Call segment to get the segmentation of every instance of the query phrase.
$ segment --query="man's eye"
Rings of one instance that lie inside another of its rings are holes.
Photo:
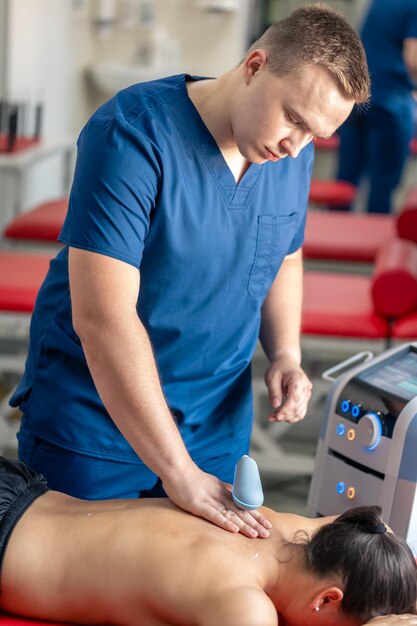
[[[299,126],[301,123],[296,119],[291,116],[292,115],[287,114],[287,118],[291,124],[296,125],[294,126]]]

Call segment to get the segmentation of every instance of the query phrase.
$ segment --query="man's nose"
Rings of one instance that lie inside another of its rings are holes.
[[[311,136],[307,133],[300,130],[297,130],[281,141],[280,147],[286,154],[292,158],[296,158],[301,150],[309,141]]]

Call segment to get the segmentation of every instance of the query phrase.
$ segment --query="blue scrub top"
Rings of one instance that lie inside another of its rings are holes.
[[[361,29],[361,36],[366,54],[372,82],[372,103],[394,111],[401,108],[412,106],[411,90],[417,86],[412,84],[403,59],[403,49],[404,39],[411,38],[417,38],[417,0],[373,0],[370,5]]]
[[[185,74],[136,85],[118,93],[94,114],[79,136],[77,161],[67,217],[60,238],[66,245],[53,261],[38,297],[32,319],[27,369],[12,399],[13,407],[21,404],[24,412],[23,428],[61,447],[98,457],[140,463],[137,456],[109,417],[95,389],[78,336],[72,326],[68,271],[68,246],[107,255],[140,268],[141,280],[137,312],[152,342],[165,396],[193,460],[223,453],[249,439],[252,420],[252,410],[250,362],[257,343],[261,306],[285,256],[302,246],[313,154],[311,144],[296,159],[286,158],[276,163],[252,164],[238,185],[187,93]]]

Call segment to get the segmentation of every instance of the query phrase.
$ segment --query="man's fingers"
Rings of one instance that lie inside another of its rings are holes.
[[[303,384],[295,382],[289,386],[288,391],[289,391],[288,396],[284,403],[278,408],[270,412],[267,419],[271,422],[276,421],[284,421],[290,423],[294,423],[302,420],[305,416],[307,409],[308,402],[311,396],[311,384],[308,380]]]
[[[241,510],[235,505],[230,492],[231,486],[215,477],[197,469],[195,471],[197,479],[189,482],[193,485],[193,489],[186,490],[183,485],[179,490],[177,484],[171,485],[168,480],[164,481],[165,490],[173,502],[185,510],[210,522],[224,530],[235,533],[240,532],[250,538],[265,537],[269,535],[268,527],[270,523],[262,516]]]
[[[267,374],[265,377],[265,383],[267,387],[268,391],[269,399],[272,406],[278,408],[284,404],[287,397],[282,388],[282,375],[277,375],[274,379],[270,379]]]
[[[244,522],[238,514],[233,511],[229,510],[226,514],[227,518],[232,520],[239,527],[239,531],[246,536],[251,538],[255,538],[259,535],[258,531],[254,527],[249,524]]]
[[[227,518],[227,510],[225,509],[221,511],[217,511],[216,509],[212,509],[212,511],[207,513],[204,517],[218,526],[230,532],[236,533],[240,530],[239,526]]]
[[[282,398],[280,402],[271,402],[272,406],[274,407],[272,411],[270,412],[273,414],[279,414],[283,409],[286,405],[288,399],[288,395],[286,393]]]
[[[272,525],[270,521],[256,509],[249,512],[248,513],[260,524],[265,528],[267,529],[271,529]]]
[[[243,534],[248,537],[253,538],[259,537],[266,538],[270,535],[269,530],[272,526],[271,522],[257,510],[248,511],[240,509],[232,502],[228,500],[218,509],[213,503],[214,510],[214,514],[216,518],[215,523],[228,530],[236,533],[236,528]],[[224,523],[226,519],[229,524]],[[219,525],[218,520],[222,520]]]
[[[238,526],[241,533],[248,537],[252,538],[261,537],[265,538],[269,536],[269,531],[260,524],[257,521],[249,512],[238,510],[230,510],[226,511],[226,517],[232,521]]]
[[[285,422],[293,423],[303,419],[305,416],[307,409],[307,401],[303,401],[298,403],[290,402],[286,405],[278,412],[271,412],[268,416],[269,421],[287,421]]]

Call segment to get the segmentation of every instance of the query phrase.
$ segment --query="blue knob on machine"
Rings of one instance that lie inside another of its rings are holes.
[[[347,413],[350,411],[351,404],[349,400],[343,400],[341,404],[341,408],[342,412]]]
[[[351,409],[351,413],[352,417],[357,418],[359,417],[361,413],[361,409],[359,405],[353,405]]]
[[[247,455],[243,455],[236,465],[232,493],[233,500],[238,507],[245,510],[251,510],[259,508],[263,504],[264,496],[258,467],[255,460]]]
[[[345,432],[346,429],[344,424],[342,423],[338,423],[336,431],[337,431],[337,435],[341,437],[344,436]]]
[[[341,481],[337,484],[336,489],[337,493],[342,494],[345,492],[345,483],[342,481]]]
[[[381,442],[383,429],[381,419],[377,413],[371,411],[367,413],[359,420],[357,428],[358,434],[358,440],[366,450],[371,451],[375,450]]]

